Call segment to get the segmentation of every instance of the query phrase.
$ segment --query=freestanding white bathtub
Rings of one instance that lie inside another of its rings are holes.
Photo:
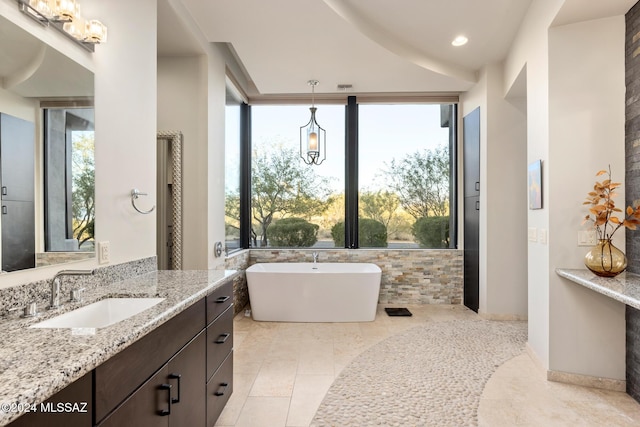
[[[375,320],[381,277],[381,270],[377,265],[368,263],[259,263],[251,266],[246,270],[246,274],[253,319],[257,321],[309,322],[362,322]]]

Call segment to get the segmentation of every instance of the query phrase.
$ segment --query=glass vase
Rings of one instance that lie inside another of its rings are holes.
[[[585,256],[585,264],[588,269],[597,275],[603,277],[615,277],[626,269],[627,265],[627,259],[624,253],[612,244],[610,239],[600,239],[597,245],[592,248]]]

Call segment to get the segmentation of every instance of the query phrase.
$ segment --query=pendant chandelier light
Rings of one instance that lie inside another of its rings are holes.
[[[305,163],[309,165],[320,165],[326,158],[326,132],[317,122],[315,116],[316,110],[314,103],[314,94],[315,87],[320,82],[316,80],[309,80],[308,83],[312,88],[312,99],[311,116],[309,122],[305,125],[300,127],[300,156]]]

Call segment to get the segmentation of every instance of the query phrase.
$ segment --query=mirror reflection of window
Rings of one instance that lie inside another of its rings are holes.
[[[95,202],[94,123],[94,108],[45,108],[44,113],[44,144],[45,252],[94,252]]]

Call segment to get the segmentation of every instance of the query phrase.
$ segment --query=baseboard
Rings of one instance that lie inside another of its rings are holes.
[[[483,312],[479,310],[478,314],[482,319],[496,321],[524,321],[528,320],[528,316],[524,315],[510,314],[488,313]]]
[[[547,380],[557,382],[608,390],[622,392],[626,392],[626,381],[585,375],[558,371],[548,370],[547,373]]]

